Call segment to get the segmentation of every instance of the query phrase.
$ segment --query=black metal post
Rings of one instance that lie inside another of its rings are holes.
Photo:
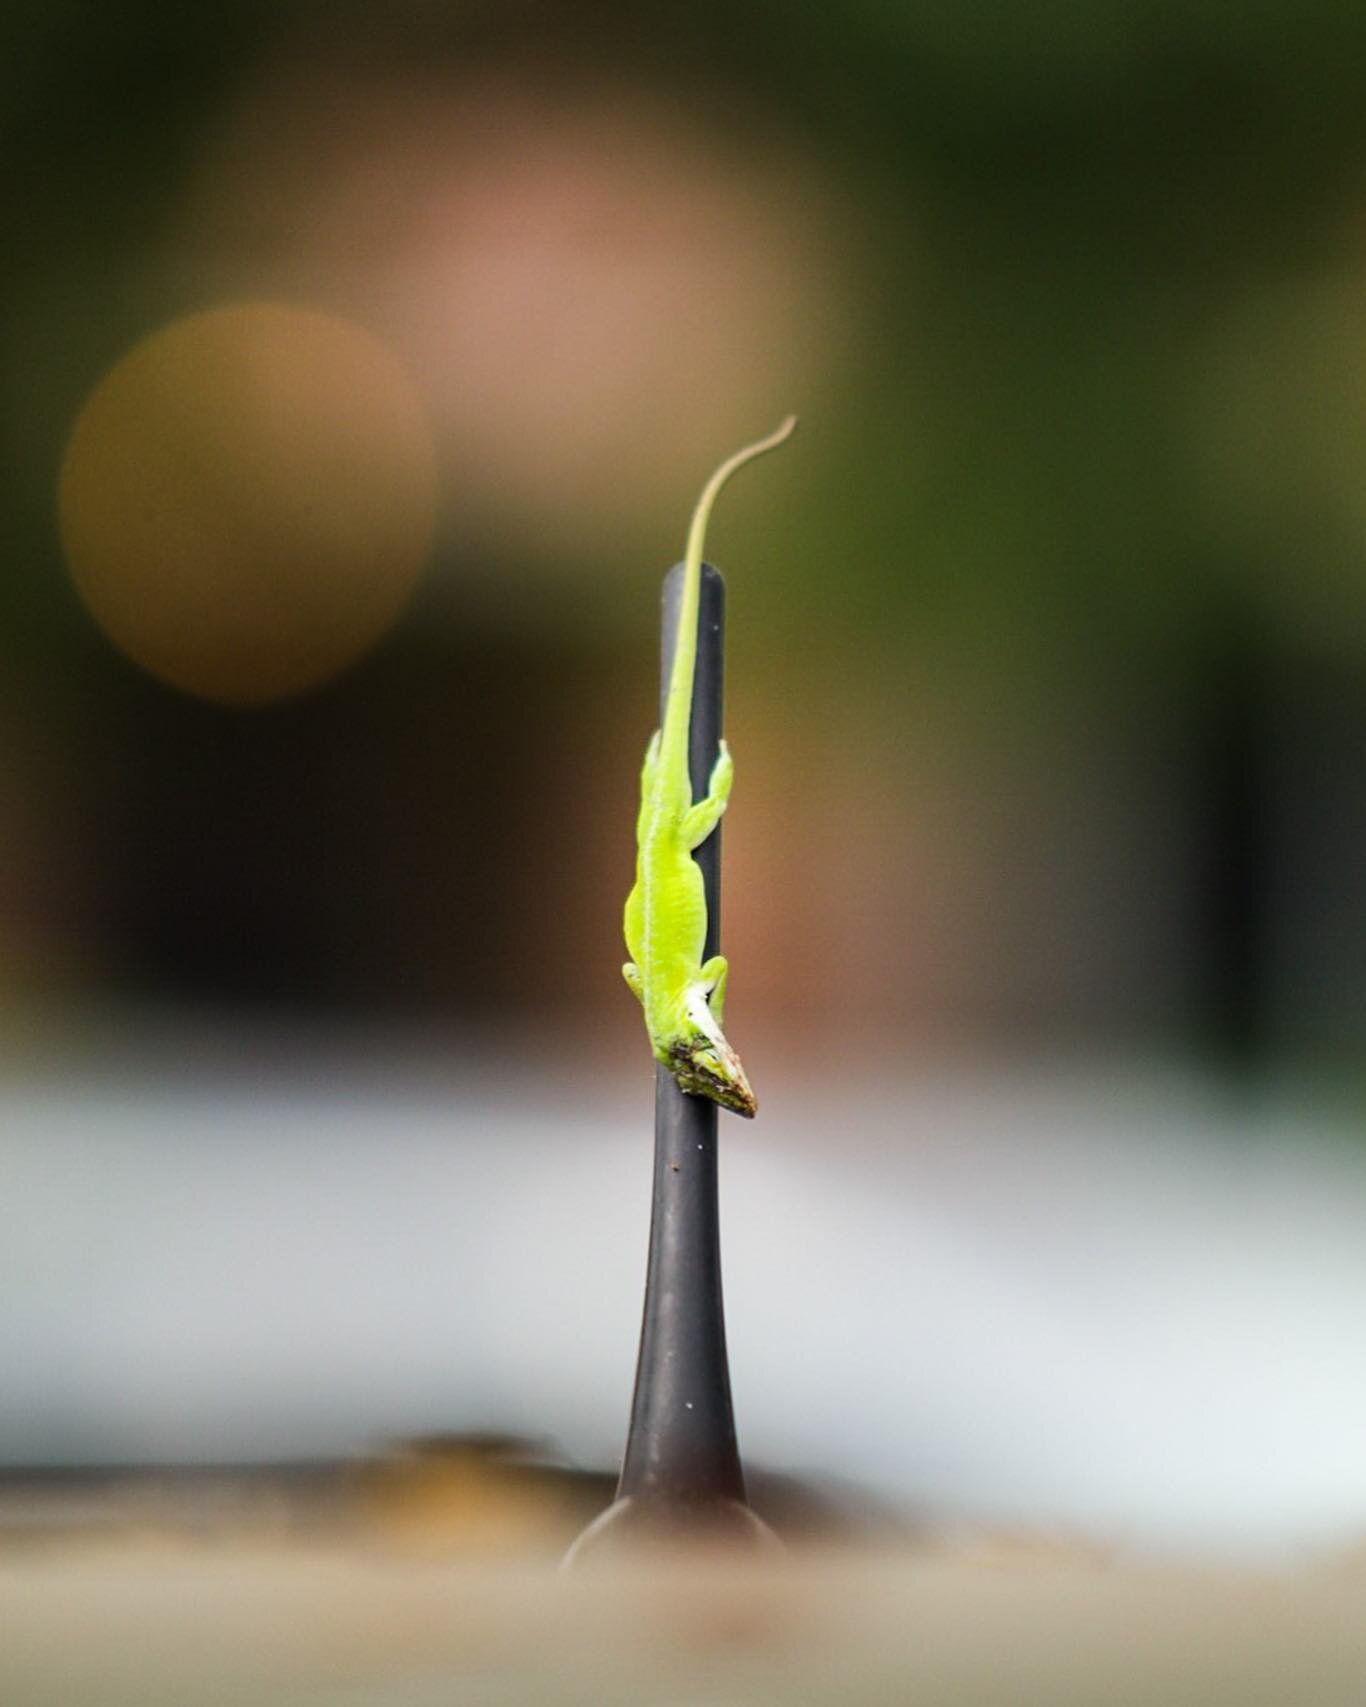
[[[628,1439],[615,1503],[575,1544],[570,1560],[616,1530],[674,1535],[691,1530],[772,1540],[748,1507],[733,1418],[722,1299],[717,1164],[717,1104],[682,1092],[667,1069],[657,1063],[653,1197],[643,1321]],[[716,568],[702,565],[698,644],[689,744],[690,775],[695,799],[703,797],[722,733],[724,642],[724,581]],[[709,921],[705,957],[718,953],[720,910],[720,826],[695,854],[703,873]],[[679,564],[666,577],[663,588],[661,710],[673,655],[683,571]]]

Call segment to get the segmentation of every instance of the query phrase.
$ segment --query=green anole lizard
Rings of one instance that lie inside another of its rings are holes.
[[[641,777],[636,880],[625,905],[625,940],[631,958],[622,969],[627,984],[641,1003],[654,1057],[669,1068],[682,1091],[706,1097],[748,1118],[757,1113],[757,1102],[740,1061],[721,1030],[728,965],[723,955],[702,962],[708,922],[702,872],[692,854],[714,830],[725,810],[733,782],[733,761],[723,740],[703,799],[693,803],[688,758],[704,537],[713,502],[729,477],[743,464],[786,441],[797,421],[790,416],[773,434],[735,453],[715,471],[698,500],[688,534],[682,590],[662,726],[649,742]]]

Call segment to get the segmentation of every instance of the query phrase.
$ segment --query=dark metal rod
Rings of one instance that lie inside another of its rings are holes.
[[[667,1069],[657,1063],[653,1200],[642,1330],[631,1419],[617,1497],[665,1515],[703,1515],[708,1507],[745,1504],[745,1489],[733,1417],[722,1298],[717,1165],[717,1104],[682,1092]],[[702,565],[698,645],[689,745],[690,776],[695,800],[704,796],[722,732],[724,643],[724,582],[717,569]],[[720,909],[720,827],[695,854],[704,876],[708,916],[705,958],[718,952]],[[684,569],[678,564],[666,578],[663,587],[661,713],[671,667]]]

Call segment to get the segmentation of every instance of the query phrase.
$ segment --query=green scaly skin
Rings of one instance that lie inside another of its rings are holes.
[[[688,758],[704,537],[712,506],[725,481],[743,464],[786,441],[797,421],[791,416],[771,435],[737,452],[717,469],[699,497],[688,536],[683,586],[663,724],[650,741],[642,771],[636,880],[625,905],[625,940],[631,958],[622,969],[627,984],[641,1002],[653,1055],[670,1069],[682,1091],[706,1097],[747,1118],[757,1113],[757,1103],[740,1061],[721,1030],[728,966],[722,955],[702,963],[708,922],[703,877],[692,852],[712,833],[725,810],[733,782],[733,762],[723,740],[703,800],[693,803]]]

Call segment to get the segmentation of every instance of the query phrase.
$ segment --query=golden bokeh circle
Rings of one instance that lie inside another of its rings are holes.
[[[191,694],[232,705],[260,704],[325,682],[366,650],[398,616],[430,554],[435,512],[435,456],[425,412],[405,372],[380,342],[347,321],[293,306],[248,302],[196,313],[153,333],[113,366],[84,404],[70,434],[59,478],[59,526],[70,574],[88,610],[115,644],[149,673]]]

